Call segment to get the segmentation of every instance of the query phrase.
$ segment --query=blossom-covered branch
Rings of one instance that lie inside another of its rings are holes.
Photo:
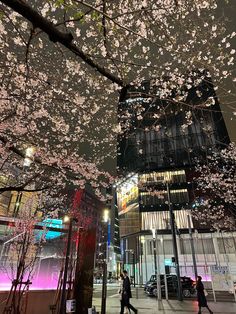
[[[73,37],[71,33],[64,33],[58,30],[53,24],[43,17],[36,11],[30,7],[30,6],[23,2],[18,0],[0,0],[5,4],[10,7],[18,13],[20,14],[32,23],[35,28],[37,27],[44,31],[48,35],[50,40],[55,43],[58,42],[67,48],[76,55],[80,57],[83,61],[106,77],[113,82],[123,87],[124,86],[124,82],[94,61],[89,55],[83,52],[83,50],[73,43]]]
[[[235,50],[231,45],[236,33],[227,29],[226,20],[221,18],[218,1],[212,0],[169,0],[145,1],[133,0],[111,1],[47,0],[39,1],[1,0],[0,41],[2,56],[0,63],[0,137],[1,141],[0,154],[3,161],[1,165],[1,175],[9,180],[5,187],[20,187],[37,173],[34,185],[35,190],[53,186],[55,192],[69,183],[82,189],[88,181],[101,195],[100,190],[110,184],[112,180],[110,175],[104,169],[105,162],[116,156],[116,136],[126,136],[117,121],[122,120],[128,129],[132,123],[129,110],[117,114],[117,104],[128,87],[137,87],[132,96],[136,102],[132,105],[141,124],[145,112],[153,122],[145,132],[161,132],[166,130],[160,128],[162,121],[168,118],[169,113],[175,115],[184,110],[183,131],[187,129],[195,118],[195,111],[215,110],[214,105],[218,96],[223,99],[222,106],[225,115],[229,115],[233,119],[234,104],[231,99],[235,94],[235,81],[233,74]],[[145,102],[138,102],[136,95],[143,81],[150,81],[150,88],[147,96],[143,90],[140,98],[150,98],[150,111]],[[202,98],[201,86],[210,85],[214,93]],[[151,118],[151,107],[163,101],[163,105],[159,106]],[[188,99],[193,90],[196,100],[194,104]],[[211,130],[207,130],[208,125],[200,121],[199,126],[204,127],[210,136]],[[34,149],[33,157],[26,156],[29,149]],[[30,166],[24,167],[25,159]],[[226,86],[230,80],[230,87]],[[27,189],[34,189],[28,185]]]
[[[211,223],[215,227],[228,228],[235,226],[236,216],[236,206],[235,208],[236,200],[236,147],[234,143],[231,143],[228,147],[221,150],[213,152],[207,158],[205,164],[201,161],[196,168],[198,176],[196,178],[198,188],[201,194],[201,199],[197,198],[196,202],[197,206],[194,206],[194,215],[207,224]]]

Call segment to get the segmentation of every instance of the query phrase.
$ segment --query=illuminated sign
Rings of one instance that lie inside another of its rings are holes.
[[[172,266],[173,264],[171,259],[165,259],[164,262],[165,266]]]
[[[117,198],[119,215],[125,214],[138,206],[138,192],[139,194],[138,187],[138,175],[134,175],[126,181],[120,185],[117,189]]]
[[[62,219],[56,219],[48,218],[42,221],[43,222],[38,223],[39,226],[43,226],[46,229],[52,227],[53,228],[62,229],[63,227],[63,223]],[[53,231],[49,230],[49,231],[46,230],[46,231],[36,231],[36,237],[38,241],[44,234],[44,232],[45,232],[45,239],[48,240],[54,239],[60,237],[62,233],[61,232]]]

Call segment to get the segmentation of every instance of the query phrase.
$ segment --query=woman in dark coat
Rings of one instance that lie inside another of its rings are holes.
[[[210,314],[214,314],[213,313],[208,306],[207,303],[206,297],[204,291],[204,286],[202,282],[202,278],[203,277],[199,276],[197,278],[196,291],[197,289],[197,295],[199,310],[198,314],[200,314],[202,313],[201,310],[202,307],[206,307],[208,310]]]

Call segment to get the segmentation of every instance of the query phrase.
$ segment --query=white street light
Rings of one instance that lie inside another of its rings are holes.
[[[66,223],[70,221],[70,217],[67,215],[65,215],[63,219],[64,223]]]
[[[109,210],[108,209],[104,209],[103,218],[104,222],[106,222],[107,223],[109,219]]]

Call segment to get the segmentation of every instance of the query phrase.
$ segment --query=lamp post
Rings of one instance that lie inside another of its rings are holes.
[[[106,249],[106,253],[104,257],[103,266],[103,273],[102,292],[102,297],[101,310],[101,314],[106,314],[106,305],[107,287],[107,267],[109,255],[110,237],[110,223],[109,210],[107,209],[104,210],[103,220],[107,225],[107,234]]]
[[[197,277],[198,275],[197,270],[197,266],[195,252],[193,237],[191,223],[191,218],[189,213],[187,216],[188,221],[188,225],[189,231],[190,241],[192,257],[194,272],[195,278],[196,283],[197,281]]]
[[[74,280],[73,292],[73,296],[74,298],[76,303],[75,308],[76,313],[79,313],[81,304],[79,298],[79,294],[80,292],[78,288],[79,287],[80,275],[80,270],[81,272],[80,265],[80,253],[81,237],[82,239],[81,235],[84,229],[83,227],[78,227],[77,233],[76,248],[76,262]]]
[[[143,236],[140,237],[141,253],[141,284],[143,285],[144,280],[144,276],[143,261],[143,256],[144,254],[144,259],[146,274],[145,272],[146,279],[147,277],[147,267],[146,262],[147,264],[146,257],[146,252],[145,241],[145,237]],[[147,282],[147,279],[146,280]]]
[[[132,257],[133,267],[133,285],[135,288],[136,283],[135,272],[135,255],[134,250],[131,250]]]
[[[65,266],[64,264],[63,280],[62,289],[60,307],[60,314],[64,314],[66,310],[66,292],[67,280],[68,270],[70,255],[71,247],[72,229],[73,223],[73,219],[68,216],[65,216],[64,218],[64,222],[67,223],[69,223],[68,230],[67,244],[66,251]]]
[[[177,297],[179,301],[183,301],[182,290],[181,286],[180,273],[179,265],[178,252],[177,245],[176,236],[175,219],[173,211],[173,207],[171,201],[171,197],[170,192],[169,183],[167,180],[166,184],[167,190],[168,203],[170,219],[171,230],[172,236],[173,250],[174,254],[176,271],[177,281]]]
[[[156,234],[156,230],[154,229],[152,229],[153,243],[154,262],[155,273],[156,277],[157,287],[157,296],[158,300],[161,300],[161,293],[160,276],[160,270],[159,259],[159,255],[158,258],[158,264],[157,261],[157,242],[156,244],[157,239]]]
[[[144,254],[145,260],[145,277],[146,277],[145,281],[147,282],[148,281],[148,277],[147,264],[147,246],[145,240],[145,238],[143,238],[144,253],[145,255]]]

